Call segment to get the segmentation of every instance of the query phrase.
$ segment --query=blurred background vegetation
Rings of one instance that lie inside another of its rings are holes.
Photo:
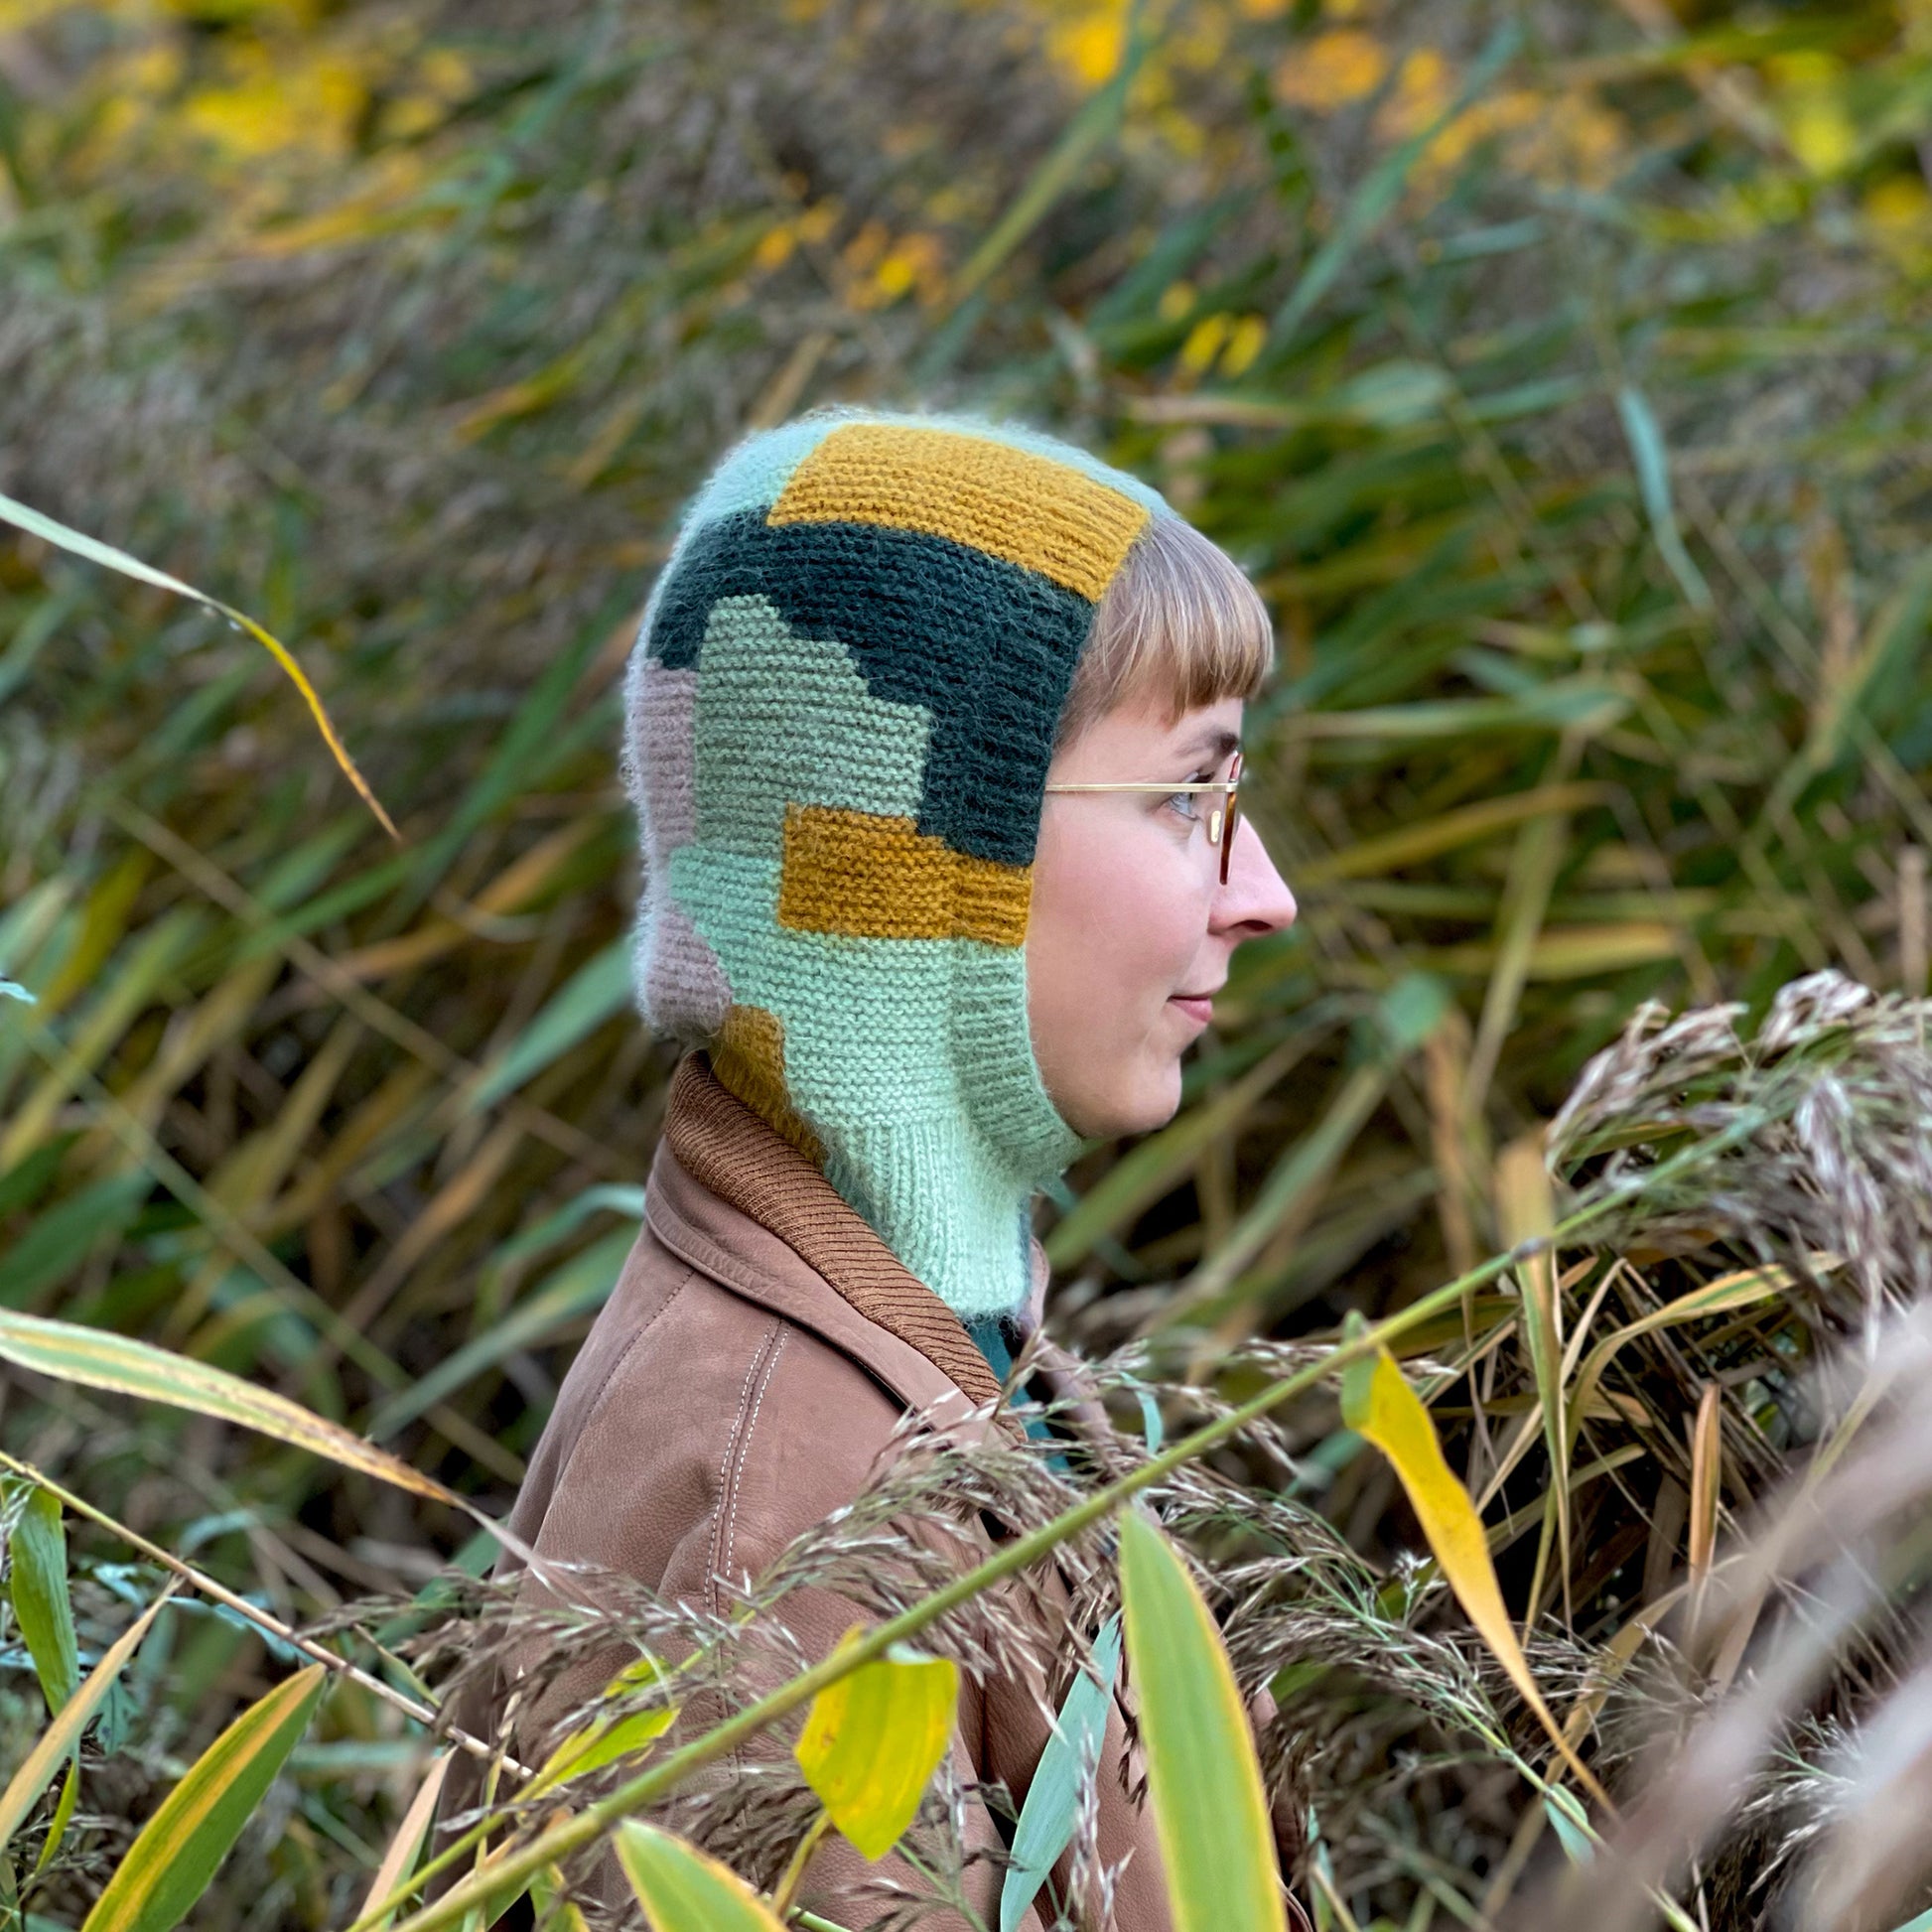
[[[1171,1329],[1206,1352],[1395,1308],[1520,1232],[1499,1175],[1640,1000],[1747,1002],[1827,964],[1880,989],[1927,991],[1932,709],[1926,296],[1932,269],[1932,8],[1922,0],[0,0],[0,489],[248,610],[298,651],[404,836],[391,845],[346,788],[267,657],[197,608],[14,535],[0,540],[0,971],[36,1003],[0,997],[0,1305],[142,1335],[285,1390],[499,1510],[633,1233],[670,1059],[629,1011],[624,940],[636,864],[615,766],[621,663],[682,497],[735,435],[839,398],[1020,412],[1145,474],[1253,571],[1280,622],[1281,676],[1251,714],[1252,808],[1304,902],[1295,931],[1245,955],[1172,1130],[1084,1163],[1047,1219],[1061,1331],[1092,1348]],[[455,1516],[235,1431],[13,1376],[0,1418],[6,1448],[293,1623],[490,1554]],[[196,1923],[322,1926],[359,1897],[421,1762],[421,1738],[394,1711],[342,1685]],[[230,1714],[286,1667],[243,1622],[204,1606],[160,1623],[91,1751],[79,1817],[34,1905],[71,1925],[134,1823]],[[1579,1521],[1576,1596],[1603,1630],[1678,1564],[1692,1451],[1670,1405],[1646,1456]],[[1321,1402],[1291,1421],[1303,1491],[1376,1561],[1417,1541],[1393,1481]],[[1336,1873],[1367,1913],[1480,1878],[1507,1845],[1476,1826]],[[158,1574],[108,1531],[70,1522],[83,1658],[124,1625]],[[0,1684],[9,1762],[45,1721],[17,1641]],[[1478,1409],[1454,1457],[1479,1495],[1497,1460]]]

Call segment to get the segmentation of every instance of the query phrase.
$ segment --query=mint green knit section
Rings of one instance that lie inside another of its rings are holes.
[[[1029,1289],[1025,1209],[1034,1191],[1065,1167],[1080,1145],[1053,1108],[1038,1078],[1025,1027],[1024,955],[973,941],[859,938],[793,931],[776,924],[779,864],[695,844],[671,855],[671,892],[723,963],[736,1000],[777,1014],[784,1029],[786,1084],[793,1105],[827,1147],[827,1176],[914,1274],[964,1316],[1008,1312]],[[1024,1067],[1031,1079],[962,1079],[946,1040],[961,984],[985,1001],[974,1045]]]
[[[930,726],[925,708],[873,698],[844,644],[796,635],[769,602],[758,596],[721,599],[707,620],[695,711],[697,829],[701,845],[775,860],[780,856],[786,804],[839,806],[880,815],[916,817]]]
[[[726,455],[685,512],[684,527],[692,530],[724,517],[756,508],[767,508],[778,499],[797,465],[839,424],[839,418],[829,415],[803,418],[746,440]]]
[[[798,637],[760,598],[725,599],[710,617],[698,666],[697,840],[670,854],[670,893],[721,961],[735,1001],[776,1014],[782,1026],[788,1098],[825,1147],[827,1177],[917,1277],[965,1317],[1001,1314],[1022,1304],[1031,1286],[1027,1211],[1034,1193],[1079,1150],[1041,1084],[1027,1032],[1024,950],[965,939],[862,938],[789,929],[777,923],[784,807],[803,802],[899,816],[916,813],[928,724],[924,709],[873,698],[842,643]]]

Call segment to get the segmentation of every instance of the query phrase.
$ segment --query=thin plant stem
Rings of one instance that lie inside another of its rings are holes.
[[[786,1915],[808,1860],[831,1827],[832,1821],[829,1810],[822,1809],[801,1839],[770,1896],[772,1911],[781,1919]]]
[[[274,1639],[355,1683],[421,1725],[435,1726],[438,1711],[400,1692],[291,1626],[69,1489],[31,1463],[0,1449],[0,1464],[51,1493],[69,1511],[90,1520],[168,1571],[202,1594],[223,1605]],[[447,1727],[452,1742],[471,1755],[489,1761],[499,1755],[495,1747],[456,1726]],[[521,1776],[530,1776],[528,1768],[505,1758],[505,1763]]]

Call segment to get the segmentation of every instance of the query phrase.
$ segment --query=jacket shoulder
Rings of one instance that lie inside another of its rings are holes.
[[[547,1558],[605,1565],[669,1595],[712,1594],[712,1579],[756,1576],[795,1536],[856,1497],[894,1433],[901,1405],[862,1367],[809,1328],[723,1286],[667,1249],[646,1226],[567,1377],[525,1482],[513,1526]]]

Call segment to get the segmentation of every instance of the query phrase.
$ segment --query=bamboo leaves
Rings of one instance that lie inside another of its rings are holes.
[[[744,1881],[724,1865],[667,1832],[633,1820],[619,1826],[615,1842],[621,1863],[655,1932],[780,1932],[780,1922]]]
[[[1176,1932],[1286,1932],[1286,1918],[1263,1786],[1239,1696],[1206,1605],[1177,1552],[1144,1515],[1131,1510],[1121,1520],[1120,1554],[1127,1651],[1146,1738],[1150,1792]]]
[[[958,1693],[957,1669],[949,1660],[930,1658],[903,1646],[894,1646],[883,1659],[862,1665],[816,1697],[794,1754],[838,1830],[868,1861],[882,1858],[904,1833],[950,1740]],[[860,1634],[856,1629],[845,1640],[847,1646]]]
[[[298,689],[339,767],[392,838],[399,838],[399,833],[345,749],[317,692],[288,647],[243,613],[113,546],[79,532],[10,497],[0,494],[0,519],[57,547],[134,579],[191,599],[243,630],[261,644]]]
[[[15,1616],[31,1656],[51,1717],[57,1719],[74,1696],[79,1684],[78,1653],[69,1589],[66,1540],[59,1500],[46,1490],[35,1485],[26,1492],[8,1540],[10,1594]],[[59,1804],[36,1864],[43,1867],[57,1851],[76,1803],[80,1781],[77,1747],[69,1761]]]
[[[14,1612],[35,1667],[51,1715],[57,1714],[73,1694],[79,1679],[77,1646],[68,1586],[66,1538],[59,1499],[36,1485],[27,1491],[8,1539],[9,1587]]]
[[[173,1590],[170,1585],[113,1643],[71,1697],[65,1701],[48,1728],[0,1794],[0,1847],[10,1842],[64,1758],[76,1751],[82,1734]]]
[[[126,1336],[69,1323],[0,1311],[0,1358],[56,1379],[212,1416],[266,1434],[422,1496],[464,1508],[469,1506],[445,1487],[391,1454],[287,1398],[214,1367]]]
[[[282,1683],[237,1718],[183,1777],[131,1847],[84,1922],[81,1932],[172,1932],[202,1895],[311,1721],[326,1684],[327,1670],[316,1664]]]
[[[1467,1493],[1446,1461],[1429,1415],[1385,1349],[1350,1363],[1343,1375],[1342,1420],[1384,1453],[1396,1471],[1439,1565],[1465,1613],[1545,1727],[1573,1772],[1600,1802],[1608,1802],[1596,1780],[1575,1755],[1532,1677],[1501,1594],[1480,1520]]]

